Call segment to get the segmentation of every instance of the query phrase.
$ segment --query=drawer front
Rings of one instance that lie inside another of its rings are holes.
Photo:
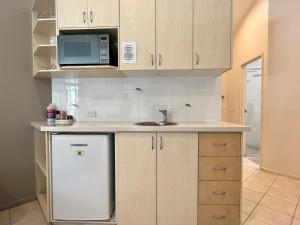
[[[239,133],[199,133],[199,156],[241,156],[241,134]]]
[[[221,205],[217,206],[211,205],[199,205],[198,208],[198,225],[240,225],[240,210],[239,206],[231,206]]]
[[[199,181],[198,192],[198,200],[199,204],[212,204],[227,205],[225,204],[232,205],[240,205],[240,193],[241,185],[240,181]]]
[[[199,157],[199,164],[198,168],[199,172],[199,180],[241,180],[241,158],[239,157]]]

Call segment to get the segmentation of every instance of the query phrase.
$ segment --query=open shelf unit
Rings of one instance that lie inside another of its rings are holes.
[[[46,220],[49,224],[50,220],[49,215],[50,215],[49,206],[50,203],[49,198],[48,169],[48,164],[47,166],[48,158],[48,140],[47,133],[43,132],[41,132],[35,129],[34,131],[35,147],[35,160],[36,182],[36,195]]]
[[[51,72],[56,71],[56,29],[55,0],[36,0],[33,5],[32,10],[32,44],[33,66],[33,76],[35,76],[39,73],[47,73]]]

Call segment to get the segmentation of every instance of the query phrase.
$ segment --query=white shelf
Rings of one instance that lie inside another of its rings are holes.
[[[94,70],[111,69],[118,69],[118,67],[109,65],[98,65],[96,66],[62,66],[60,69],[63,71],[73,71],[90,70]]]
[[[43,18],[41,19],[37,19],[34,27],[33,32],[38,34],[42,34],[46,36],[56,36],[56,18]]]
[[[39,46],[38,44],[34,52],[34,55],[45,56],[52,57],[50,56],[55,56],[56,54],[56,44],[40,44]]]

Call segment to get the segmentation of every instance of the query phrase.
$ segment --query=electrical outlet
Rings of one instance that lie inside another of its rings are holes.
[[[92,118],[93,116],[93,118],[96,117],[97,117],[97,113],[96,110],[92,110],[88,111],[88,117]]]

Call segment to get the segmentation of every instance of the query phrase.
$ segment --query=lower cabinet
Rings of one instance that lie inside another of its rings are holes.
[[[199,175],[198,198],[198,225],[240,225],[241,221],[240,212],[241,190],[241,133],[199,133]]]
[[[193,225],[197,225],[197,202],[198,162],[198,137],[197,133],[162,133],[120,133],[116,134],[116,171],[117,181],[116,185],[117,213],[117,217],[118,225],[180,225],[184,224]]]

